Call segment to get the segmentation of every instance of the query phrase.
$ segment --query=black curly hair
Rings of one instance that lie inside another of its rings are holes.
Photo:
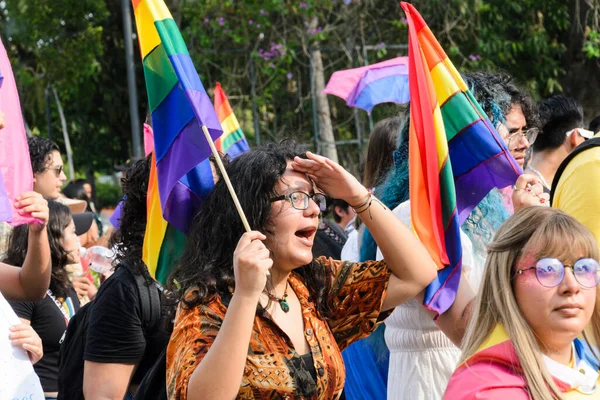
[[[244,232],[244,228],[224,181],[220,179],[205,201],[201,210],[195,217],[188,236],[190,244],[183,253],[170,281],[175,280],[178,284],[184,305],[190,308],[206,303],[218,295],[226,304],[235,286],[233,263],[233,254],[237,244]],[[285,172],[288,162],[296,156],[304,157],[304,152],[299,149],[293,141],[286,140],[277,145],[269,144],[264,147],[242,155],[232,161],[226,169],[251,228],[263,232],[269,232],[269,222],[272,204],[269,199],[276,195],[276,186]],[[329,316],[331,312],[325,300],[331,279],[321,265],[314,262],[296,269],[303,278],[319,313],[325,317]]]
[[[60,149],[56,143],[49,139],[37,136],[31,136],[27,138],[33,173],[41,173],[47,168],[48,164],[52,157],[51,152],[56,151],[60,153]]]
[[[62,246],[60,242],[63,237],[64,231],[72,220],[72,215],[68,207],[58,202],[48,199],[49,219],[47,226],[48,236],[51,253],[52,271],[51,276],[50,289],[55,296],[65,298],[69,290],[72,286],[68,277],[68,274],[64,267],[71,262],[69,255]],[[28,234],[29,226],[25,224],[15,227],[10,234],[8,248],[3,261],[8,264],[18,266],[22,266],[26,258],[28,246]]]
[[[142,261],[142,253],[147,217],[147,209],[146,202],[151,162],[151,155],[143,159],[132,163],[122,179],[122,185],[124,197],[119,228],[111,237],[109,247],[114,247],[116,254],[116,260],[123,262],[130,266],[134,272],[149,275],[145,265]],[[118,268],[117,264],[114,268]]]

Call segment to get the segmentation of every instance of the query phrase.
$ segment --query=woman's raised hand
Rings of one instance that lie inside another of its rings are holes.
[[[535,175],[528,174],[521,174],[513,187],[512,200],[515,213],[527,206],[549,206],[549,194],[543,192],[543,187]]]
[[[368,192],[358,180],[337,163],[325,157],[308,152],[306,152],[307,159],[303,159],[299,157],[295,157],[291,167],[295,170],[307,174],[316,184],[320,188],[330,197],[344,200],[351,205],[357,205],[362,203],[368,197]]]
[[[266,239],[265,235],[257,231],[251,231],[243,234],[239,241],[233,256],[233,261],[235,281],[235,292],[245,296],[258,298],[265,287],[269,271],[273,264],[273,260],[270,257],[270,252],[266,247],[262,241]]]
[[[26,215],[28,214],[37,220],[29,224],[30,231],[40,232],[45,229],[49,218],[49,210],[47,201],[38,193],[33,191],[23,192],[20,196],[17,197],[14,205],[20,215]]]

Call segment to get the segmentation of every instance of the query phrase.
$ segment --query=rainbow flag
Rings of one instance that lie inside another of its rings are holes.
[[[428,250],[439,270],[437,279],[427,287],[424,304],[440,314],[446,311],[454,301],[460,279],[462,264],[462,253],[460,237],[460,226],[474,208],[493,187],[503,187],[513,184],[522,172],[498,134],[416,9],[410,4],[402,2],[409,26],[410,137],[409,144],[409,178],[412,222],[416,234]]]
[[[154,133],[154,149],[147,198],[147,224],[144,242],[143,258],[152,276],[168,276],[168,271],[158,271],[158,265],[162,247],[170,224],[182,234],[188,233],[190,223],[203,201],[214,185],[212,170],[209,158],[211,151],[201,128],[205,125],[214,141],[221,136],[222,130],[212,104],[200,80],[181,35],[168,9],[162,0],[132,0],[145,76],[148,99]]]
[[[217,150],[222,153],[228,155],[233,159],[245,152],[250,151],[250,147],[227,98],[219,82],[217,81],[214,94],[214,104],[215,110],[223,130],[223,134],[215,143]]]

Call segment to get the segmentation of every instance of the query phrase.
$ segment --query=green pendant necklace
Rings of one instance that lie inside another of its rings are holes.
[[[289,305],[287,301],[288,292],[288,288],[289,282],[286,282],[286,287],[283,296],[280,298],[268,292],[267,293],[267,294],[270,299],[278,302],[281,308],[285,313],[289,312],[290,308]]]

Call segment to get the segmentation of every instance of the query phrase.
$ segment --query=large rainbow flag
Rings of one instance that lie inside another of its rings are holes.
[[[162,0],[132,0],[145,76],[148,99],[154,133],[154,147],[147,199],[147,224],[144,242],[143,258],[153,278],[168,276],[168,271],[158,271],[160,253],[170,225],[182,234],[187,233],[193,217],[214,185],[212,170],[209,158],[211,151],[201,128],[205,125],[214,141],[223,133],[211,102],[200,80],[181,35],[168,9]]]
[[[217,82],[214,93],[214,106],[224,134],[215,142],[216,147],[221,153],[229,155],[232,159],[250,150],[249,145],[237,119],[225,94],[219,82]]]
[[[439,270],[437,279],[427,287],[424,304],[440,314],[446,311],[454,301],[460,279],[462,264],[462,252],[460,238],[460,226],[474,208],[493,187],[505,187],[514,183],[522,171],[455,68],[418,12],[411,4],[402,2],[409,26],[410,137],[409,144],[409,175],[412,224],[417,235],[428,250]]]

